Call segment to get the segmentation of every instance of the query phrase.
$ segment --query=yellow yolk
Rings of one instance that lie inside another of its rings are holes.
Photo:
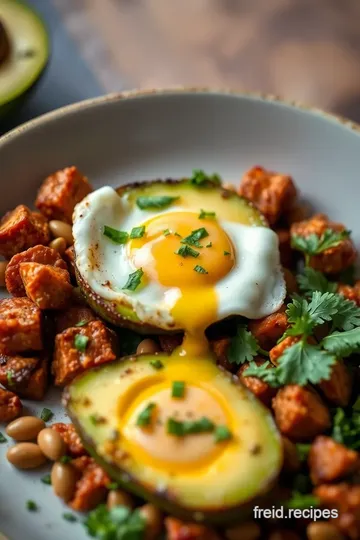
[[[218,281],[228,274],[233,267],[235,258],[233,246],[229,238],[215,219],[208,219],[200,220],[198,214],[187,212],[173,212],[160,215],[145,223],[145,234],[142,238],[134,239],[128,244],[129,256],[136,268],[142,268],[148,281],[156,281],[165,286],[180,288],[181,296],[172,310],[172,315],[177,326],[185,330],[185,338],[179,354],[193,356],[203,356],[208,350],[208,343],[204,335],[205,329],[217,319],[217,297],[214,287]],[[187,245],[180,242],[194,231],[201,228],[206,229],[206,235],[198,241],[198,245],[188,245],[198,256],[193,256],[188,253],[185,257],[175,252]],[[197,265],[203,268],[208,273],[202,273],[194,270]]]

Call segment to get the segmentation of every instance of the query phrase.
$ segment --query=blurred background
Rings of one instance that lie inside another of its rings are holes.
[[[270,93],[330,110],[360,121],[360,0],[27,0],[44,18],[50,33],[52,52],[48,69],[33,94],[22,109],[0,123],[0,130],[4,131],[25,120],[62,105],[100,94],[134,88],[149,88],[185,85],[192,86],[230,87],[242,90]]]

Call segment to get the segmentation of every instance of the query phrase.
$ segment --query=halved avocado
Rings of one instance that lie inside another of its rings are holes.
[[[189,211],[198,212],[202,209],[214,211],[217,218],[253,226],[267,226],[265,218],[251,203],[233,191],[224,188],[220,185],[209,182],[199,185],[192,184],[190,180],[185,178],[180,180],[157,180],[150,182],[140,182],[122,186],[116,190],[120,197],[126,197],[127,201],[135,208],[138,197],[169,196],[180,198],[182,207]],[[125,326],[141,333],[160,333],[165,331],[160,328],[141,321],[124,294],[124,299],[121,305],[106,300],[94,292],[78,271],[76,271],[78,284],[87,301],[94,311],[98,312],[104,319],[117,326]],[[156,214],[156,209],[148,209],[149,218],[152,213]],[[179,328],[173,331],[178,332]],[[198,225],[201,226],[201,220]]]
[[[106,469],[110,476],[126,489],[156,504],[165,510],[184,519],[214,523],[222,523],[246,519],[255,504],[264,505],[278,476],[282,463],[282,452],[280,439],[270,412],[241,384],[207,358],[191,362],[183,357],[158,354],[128,357],[89,371],[78,377],[65,391],[64,403],[88,451]],[[187,433],[169,434],[169,417],[181,423],[187,421]],[[213,423],[213,429],[196,434],[190,426],[200,420],[202,426]],[[173,397],[174,381],[185,383],[179,397]],[[219,431],[228,435],[217,441]]]
[[[49,54],[49,42],[47,32],[43,23],[39,16],[26,4],[17,0],[0,0],[0,116],[2,116],[15,106],[38,79],[46,64]]]

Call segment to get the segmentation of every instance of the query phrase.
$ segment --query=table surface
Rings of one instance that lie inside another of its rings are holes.
[[[272,93],[332,110],[360,120],[360,0],[228,0],[52,0],[88,63],[105,90],[110,91],[133,87],[160,87],[178,85],[228,87]]]

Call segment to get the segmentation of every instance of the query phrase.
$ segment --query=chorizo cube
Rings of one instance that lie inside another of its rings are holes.
[[[64,260],[66,261],[71,278],[75,284],[76,280],[75,261],[75,253],[74,246],[69,246],[65,251],[64,256]]]
[[[255,376],[250,376],[248,377],[244,374],[249,366],[249,362],[245,362],[240,368],[237,373],[240,380],[266,407],[270,407],[272,399],[275,395],[277,391],[277,388],[273,388],[266,382],[259,378]],[[257,366],[264,364],[265,360],[260,357],[254,359]],[[270,365],[268,369],[272,369]]]
[[[87,179],[76,167],[72,166],[56,172],[46,178],[39,190],[35,204],[42,214],[50,220],[60,220],[71,224],[73,211],[76,204],[93,190]]]
[[[82,326],[96,319],[96,315],[89,307],[78,305],[74,305],[67,309],[56,314],[55,319],[56,334],[60,333],[68,328],[78,326],[76,325]]]
[[[352,241],[350,238],[343,238],[336,246],[329,248],[318,254],[310,256],[309,261],[309,265],[313,268],[319,271],[330,274],[339,273],[346,269],[354,263],[356,258],[356,250]],[[298,236],[306,238],[311,235],[315,235],[320,238],[327,229],[337,232],[342,232],[346,230],[343,224],[330,221],[328,217],[324,214],[316,214],[310,219],[293,224],[290,230],[292,236]]]
[[[335,484],[322,484],[315,488],[314,492],[315,496],[319,498],[321,506],[326,508],[337,509],[339,513],[338,517],[331,520],[337,528],[345,534],[347,539],[358,540],[360,537],[360,485],[354,485],[344,482]]]
[[[312,483],[316,485],[323,483],[329,483],[340,480],[357,469],[359,465],[359,453],[337,442],[330,437],[320,435],[315,439],[311,445],[309,454],[308,461]]]
[[[278,360],[282,355],[286,349],[290,347],[296,343],[301,339],[301,336],[288,336],[270,350],[269,355],[270,361],[275,365],[277,365],[278,361]]]
[[[57,251],[49,247],[41,245],[37,245],[28,249],[13,256],[7,266],[5,274],[6,288],[10,294],[17,297],[26,296],[25,288],[20,275],[20,263],[33,262],[52,266],[66,270],[67,266],[65,262],[61,257]]]
[[[61,268],[56,268],[53,266],[32,262],[20,263],[19,269],[21,278],[23,282],[27,296],[42,310],[64,309],[71,303],[72,288],[68,271]]]
[[[26,357],[18,355],[8,355],[0,354],[0,383],[7,389],[14,391],[20,395],[22,389],[26,388],[33,373],[36,369],[39,363],[39,358],[36,356]]]
[[[78,434],[77,433],[73,424],[57,423],[52,425],[51,424],[51,428],[58,432],[64,441],[67,447],[67,451],[71,457],[78,457],[88,455],[84,447]]]
[[[230,337],[218,338],[220,339],[212,340],[210,343],[211,348],[216,356],[217,364],[222,367],[228,371],[233,372],[237,369],[237,365],[230,362],[228,358],[228,354],[231,341]]]
[[[288,319],[286,314],[282,309],[264,318],[256,320],[251,320],[249,323],[249,329],[256,339],[262,349],[269,351],[277,342],[282,336],[288,327]]]
[[[345,407],[349,403],[352,391],[352,380],[350,372],[348,368],[345,364],[342,359],[338,359],[332,368],[330,378],[322,381],[317,385],[318,388],[330,403],[337,406]]]
[[[201,524],[184,522],[177,519],[170,516],[166,517],[164,521],[167,535],[166,538],[169,540],[220,540],[220,536],[216,533],[214,529]]]
[[[281,433],[295,441],[306,441],[322,433],[330,427],[330,414],[328,409],[317,394],[308,388],[293,384],[285,386],[278,391],[272,402],[276,423]]]
[[[42,328],[42,314],[40,309],[32,302],[27,298],[12,298],[0,300],[0,353],[9,354],[32,350],[36,351],[43,349]]]
[[[287,229],[280,228],[275,230],[278,237],[280,257],[281,264],[286,267],[291,267],[293,262],[293,257],[294,253],[291,246],[291,236],[290,231],[291,230]]]
[[[22,410],[22,404],[18,396],[14,393],[10,391],[0,388],[0,422],[9,422],[16,418],[21,414]]]
[[[105,499],[107,492],[107,487],[110,483],[110,479],[103,469],[95,462],[93,458],[87,456],[83,456],[73,460],[71,464],[79,473],[80,477],[76,484],[74,496],[68,505],[76,511],[83,512],[91,510],[101,503]]]
[[[347,299],[354,302],[359,306],[360,306],[360,281],[356,281],[354,285],[355,286],[346,285],[348,284],[339,283],[337,289],[337,293],[343,296]]]
[[[246,172],[241,181],[239,189],[239,194],[252,202],[266,218],[270,225],[276,224],[282,214],[292,206],[296,198],[297,192],[293,181],[290,176],[265,170],[263,167],[256,166]]]
[[[16,254],[33,246],[39,244],[48,244],[50,240],[50,232],[48,224],[45,218],[40,214],[36,212],[32,212],[29,208],[24,205],[19,205],[13,210],[5,214],[0,223],[0,255],[8,259],[12,257]]]
[[[52,368],[55,379],[56,386],[63,386],[67,384],[77,375],[86,369],[108,362],[115,360],[116,356],[116,345],[112,334],[101,321],[95,320],[82,327],[75,327],[69,328],[56,336],[55,343],[54,358]]]

